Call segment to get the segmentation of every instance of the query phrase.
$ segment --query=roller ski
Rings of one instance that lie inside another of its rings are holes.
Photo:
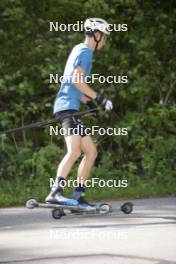
[[[46,208],[51,209],[52,217],[55,219],[59,219],[67,214],[66,212],[69,212],[73,214],[80,214],[78,215],[87,214],[107,214],[113,212],[112,206],[110,204],[106,203],[102,203],[91,205],[80,204],[70,205],[59,204],[46,202],[47,203],[41,203],[39,202],[35,199],[31,199],[26,202],[26,206],[28,209],[41,208]],[[132,212],[133,208],[133,204],[130,202],[125,202],[120,208],[121,211],[126,214],[130,214]]]

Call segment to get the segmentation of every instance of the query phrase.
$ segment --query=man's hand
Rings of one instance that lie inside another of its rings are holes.
[[[101,105],[105,110],[109,111],[113,109],[113,105],[112,102],[103,96],[101,94],[97,93],[93,90],[85,83],[84,82],[82,77],[84,76],[84,71],[79,65],[75,70],[73,75],[74,77],[73,79],[77,81],[73,81],[73,83],[77,89],[81,91],[81,93],[92,99],[97,101],[97,103]]]
[[[98,117],[98,112],[96,104],[91,100],[90,99],[87,103],[88,109],[92,111],[90,112],[94,115],[92,116]]]
[[[111,100],[107,100],[105,106],[104,107],[106,111],[111,111],[113,109],[113,105]]]
[[[111,111],[113,109],[113,105],[111,100],[109,100],[103,96],[99,93],[97,93],[96,98],[97,103],[101,105],[106,111]]]

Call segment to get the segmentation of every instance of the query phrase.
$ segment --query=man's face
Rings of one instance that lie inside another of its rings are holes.
[[[107,39],[107,35],[105,34],[104,33],[101,40],[98,44],[97,50],[98,48],[98,50],[102,49],[105,45]],[[97,39],[100,39],[101,35],[100,32],[96,32],[95,35]]]

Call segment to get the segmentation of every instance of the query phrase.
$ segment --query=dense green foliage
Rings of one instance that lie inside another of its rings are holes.
[[[168,1],[106,0],[42,0],[38,1],[30,0],[1,0],[0,6],[0,131],[34,122],[51,118],[54,99],[59,85],[49,83],[49,73],[62,75],[67,57],[72,47],[83,40],[83,33],[77,32],[49,32],[49,21],[69,24],[84,20],[88,17],[100,17],[105,19],[110,23],[128,25],[128,32],[113,32],[104,50],[96,53],[94,57],[93,72],[102,75],[128,75],[128,84],[100,84],[96,82],[92,87],[98,89],[114,102],[114,113],[109,115],[102,112],[98,120],[84,119],[87,125],[94,124],[103,126],[128,127],[128,136],[100,137],[98,146],[99,154],[93,174],[99,177],[120,179],[125,178],[129,179],[129,193],[125,189],[125,195],[149,195],[173,193],[176,186],[176,130],[175,126],[176,118],[176,81],[176,62],[175,57],[176,29],[176,9],[173,0]],[[57,166],[64,154],[65,149],[63,137],[58,136],[50,137],[48,128],[16,133],[1,139],[0,160],[0,204],[6,204],[23,203],[31,194],[42,198],[46,195],[49,187],[49,177],[54,177]],[[115,198],[124,192],[106,190],[104,197]],[[76,167],[72,172],[72,178],[76,171]]]

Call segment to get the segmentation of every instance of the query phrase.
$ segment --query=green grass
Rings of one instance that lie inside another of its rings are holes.
[[[127,199],[149,197],[154,197],[171,195],[175,194],[175,184],[169,184],[163,183],[157,184],[150,181],[143,181],[140,179],[137,184],[130,185],[125,188],[106,188],[87,188],[86,195],[87,199],[91,201],[100,201],[122,199]],[[15,179],[13,183],[11,182],[1,180],[0,185],[0,207],[12,206],[21,205],[25,205],[26,200],[31,198],[35,198],[43,202],[45,198],[49,191],[49,189],[46,183],[39,181],[29,181],[23,182],[19,179]],[[73,189],[67,188],[65,193],[69,198],[72,195]]]

